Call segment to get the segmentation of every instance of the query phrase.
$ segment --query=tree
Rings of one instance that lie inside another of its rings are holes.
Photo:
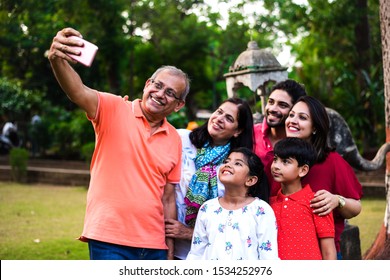
[[[291,51],[299,63],[295,66],[289,76],[304,83],[309,94],[318,98],[327,106],[337,110],[346,120],[351,130],[359,148],[368,153],[370,148],[375,148],[380,145],[385,137],[383,127],[384,123],[382,80],[382,64],[378,10],[378,0],[350,0],[322,1],[308,0],[306,4],[298,4],[293,0],[264,0],[265,6],[270,13],[261,17],[256,25],[260,28],[267,28],[277,34],[283,33],[287,38],[287,44],[291,46]]]
[[[386,0],[380,0],[380,22],[381,28],[382,50],[383,58],[384,80],[385,111],[386,135],[386,141],[390,143],[390,2]],[[383,225],[375,241],[364,257],[366,259],[390,259],[390,153],[388,153],[386,160],[386,173],[385,177],[386,195],[386,207],[384,221]]]
[[[58,106],[72,112],[77,107],[68,101],[52,74],[49,63],[45,56],[55,32],[67,26],[79,29],[86,39],[95,43],[100,47],[92,67],[75,66],[86,84],[90,87],[123,95],[129,95],[131,99],[140,97],[145,81],[158,66],[165,64],[177,65],[188,73],[193,81],[185,110],[188,120],[194,120],[198,109],[214,109],[226,95],[226,82],[223,76],[250,40],[255,40],[261,48],[269,48],[276,56],[283,44],[289,44],[297,58],[304,63],[304,67],[294,68],[290,75],[306,85],[309,93],[318,97],[327,105],[340,111],[349,124],[358,144],[368,135],[377,142],[382,142],[383,119],[383,104],[381,55],[378,43],[380,36],[377,12],[378,0],[358,0],[318,1],[308,0],[308,6],[295,4],[294,0],[269,0],[223,1],[216,1],[229,4],[227,24],[221,24],[221,11],[213,11],[204,1],[190,0],[79,0],[76,5],[69,5],[69,1],[59,0],[35,1],[31,0],[17,1],[2,0],[0,7],[0,76],[19,83],[21,89],[39,91],[44,99],[50,101],[50,107]],[[248,11],[243,6],[253,3],[257,7]],[[277,38],[286,36],[289,40],[281,43]],[[253,94],[244,92],[244,97],[253,99]],[[262,3],[269,12],[265,14]],[[374,133],[369,133],[369,129],[374,129]]]

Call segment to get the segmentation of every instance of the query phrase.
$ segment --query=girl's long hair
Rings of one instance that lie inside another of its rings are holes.
[[[311,96],[303,96],[298,99],[296,104],[299,102],[304,102],[308,107],[311,117],[313,124],[313,128],[315,132],[311,135],[310,142],[314,147],[316,151],[317,155],[317,162],[323,162],[327,157],[329,153],[332,149],[328,144],[328,137],[330,126],[328,115],[325,106],[317,99]]]
[[[257,197],[269,203],[270,189],[267,176],[264,170],[264,167],[260,159],[252,150],[245,147],[237,147],[239,148],[231,149],[231,153],[235,152],[243,154],[247,162],[249,169],[249,176],[255,176],[258,178],[257,182],[253,186],[249,187],[247,192],[248,196]]]

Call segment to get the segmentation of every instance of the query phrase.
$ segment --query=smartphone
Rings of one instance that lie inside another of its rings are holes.
[[[95,56],[98,49],[98,47],[92,43],[85,40],[79,37],[75,36],[72,36],[68,38],[74,38],[83,42],[85,46],[81,47],[75,46],[71,47],[80,50],[80,55],[76,55],[67,53],[67,55],[71,57],[82,64],[88,67],[90,67],[93,61]]]

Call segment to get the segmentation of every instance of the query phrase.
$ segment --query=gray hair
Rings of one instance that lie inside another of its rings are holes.
[[[158,74],[163,71],[167,71],[171,74],[175,76],[178,76],[184,79],[185,83],[185,90],[181,93],[180,98],[183,100],[185,100],[190,90],[190,82],[191,82],[187,74],[183,71],[174,66],[166,65],[164,66],[162,66],[156,70],[153,74],[150,79],[155,79]]]

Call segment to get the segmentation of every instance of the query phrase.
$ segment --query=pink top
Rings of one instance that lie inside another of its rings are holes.
[[[281,190],[270,200],[270,204],[275,213],[278,229],[278,250],[280,259],[285,260],[321,260],[322,256],[319,244],[319,238],[334,237],[335,232],[332,212],[325,216],[319,216],[313,213],[310,207],[310,201],[313,197],[314,193],[309,185],[305,185],[300,191],[287,196],[282,194]]]
[[[181,140],[174,127],[165,120],[162,125],[154,134],[150,136],[150,127],[141,110],[140,105],[141,100],[125,101],[119,96],[98,92],[99,101],[97,115],[92,121],[96,136],[96,143],[91,165],[91,178],[87,198],[87,204],[84,227],[81,240],[92,239],[115,244],[144,248],[166,249],[162,196],[166,183],[176,183],[180,182],[181,158]]]
[[[268,136],[270,128],[268,126],[265,120],[261,123],[258,123],[254,125],[255,147],[255,153],[258,155],[262,162],[264,166],[268,165],[272,162],[274,155],[273,151],[273,147],[270,141]]]

